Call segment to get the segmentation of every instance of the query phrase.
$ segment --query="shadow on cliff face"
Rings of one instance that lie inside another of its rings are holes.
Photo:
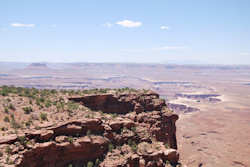
[[[95,95],[80,97],[72,98],[68,98],[73,101],[78,102],[91,109],[92,110],[96,110],[94,111],[100,110],[106,113],[112,113],[125,114],[133,110],[135,105],[130,102],[126,101],[119,101],[119,99],[114,97],[114,95],[110,94],[105,94],[103,95]]]
[[[165,101],[163,99],[159,99],[159,95],[153,92],[149,91],[149,92],[142,94],[130,93],[132,94],[118,94],[120,95],[110,94],[88,95],[80,97],[72,97],[68,99],[71,100],[75,102],[78,102],[91,109],[92,110],[99,110],[105,113],[109,113],[126,114],[130,112],[134,111],[137,113],[149,111],[161,111],[166,105]]]

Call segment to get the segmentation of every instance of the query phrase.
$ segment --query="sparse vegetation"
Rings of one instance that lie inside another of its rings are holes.
[[[11,91],[8,86],[2,86],[0,91],[0,95],[4,96],[8,96]]]
[[[67,141],[72,144],[73,142],[73,137],[67,137]]]
[[[9,145],[5,147],[5,151],[7,154],[11,154],[12,150]]]
[[[87,164],[87,167],[93,167],[94,165],[95,164],[91,161],[90,160]]]
[[[5,116],[4,118],[4,122],[10,122],[10,120],[8,116]]]
[[[91,134],[91,131],[89,129],[86,134],[89,138]]]
[[[68,111],[72,111],[71,112],[78,109],[79,107],[80,106],[76,103],[72,102],[68,102],[67,105]]]
[[[137,148],[137,146],[136,142],[130,139],[128,141],[128,145],[131,147],[132,151],[136,152]]]
[[[119,115],[115,113],[114,113],[110,115],[113,117],[111,118],[115,118]]]
[[[106,93],[111,89],[107,88],[100,88],[102,89],[97,89],[83,90],[82,93],[85,94],[95,94],[102,93]]]
[[[136,127],[131,127],[131,131],[135,133],[136,133]]]
[[[31,99],[29,99],[29,104],[32,105],[33,103]]]
[[[45,102],[45,107],[47,108],[51,107],[51,102],[52,101],[48,100]]]
[[[26,120],[25,125],[26,127],[30,127],[32,123],[32,120],[31,119],[27,121]]]
[[[21,125],[17,122],[16,121],[14,116],[12,113],[11,118],[11,122],[10,120],[11,126],[12,128],[16,129],[21,128]]]
[[[23,145],[26,145],[27,141],[26,142],[26,137],[24,136],[19,136],[18,138],[19,142]]]
[[[98,167],[100,164],[101,162],[98,157],[95,162],[95,167]]]
[[[33,110],[30,106],[29,106],[23,108],[25,114],[29,114],[34,111]]]
[[[14,110],[16,110],[15,106],[11,103],[9,105],[9,109]]]
[[[43,121],[47,121],[48,120],[47,117],[47,113],[40,113],[40,119]]]
[[[137,92],[139,91],[133,88],[124,87],[126,88],[122,88],[116,89],[116,91],[121,93],[126,92]]]
[[[3,124],[6,127],[2,127],[1,135],[5,135],[16,134],[18,137],[14,144],[15,148],[11,144],[0,152],[0,158],[4,153],[4,161],[6,157],[8,164],[12,163],[12,154],[16,154],[16,148],[16,147],[23,147],[28,150],[30,147],[35,146],[35,142],[43,142],[39,140],[51,141],[59,143],[65,142],[64,144],[73,146],[73,143],[77,145],[76,141],[85,135],[92,138],[90,138],[93,143],[95,140],[106,136],[106,127],[98,132],[98,128],[91,132],[89,129],[85,129],[82,124],[77,121],[71,125],[82,126],[82,130],[71,136],[60,134],[58,136],[50,132],[47,134],[47,130],[43,135],[53,135],[45,139],[28,136],[19,136],[29,128],[33,130],[34,129],[43,131],[44,127],[53,127],[53,123],[57,124],[59,122],[61,123],[72,120],[76,118],[89,118],[102,119],[101,123],[107,124],[115,118],[115,121],[120,120],[116,117],[123,118],[120,114],[115,113],[104,113],[104,111],[93,111],[89,108],[78,103],[68,100],[66,96],[76,95],[77,94],[81,95],[86,94],[94,94],[117,93],[113,91],[116,91],[120,93],[127,92],[136,92],[137,90],[128,88],[114,89],[96,89],[80,91],[70,90],[62,90],[58,91],[54,90],[43,90],[23,88],[16,88],[5,88],[5,93],[11,96],[7,97],[3,97],[3,103],[1,107],[4,111],[5,107],[7,111],[2,113],[4,122],[10,122]],[[114,138],[116,138],[120,135],[122,137],[127,137],[121,145],[115,145],[116,141],[108,145],[108,151],[110,155],[114,154],[118,151],[122,151],[124,145],[124,150],[133,151],[135,154],[138,150],[137,145],[140,140],[138,138],[141,133],[141,129],[138,129],[139,125],[136,124],[137,127],[125,128],[129,126],[122,125],[123,128],[119,129],[113,131],[113,127],[111,128]],[[87,167],[98,167],[105,156],[102,156],[96,159],[87,159],[79,165]],[[68,167],[72,167],[79,164],[77,162],[71,161]],[[84,119],[84,121],[88,122],[88,119]],[[99,146],[106,149],[106,144],[105,147]],[[44,121],[50,121],[48,122],[42,122]],[[42,136],[45,138],[48,136]],[[9,154],[8,158],[6,154]],[[58,140],[55,138],[59,137]]]
[[[167,149],[170,148],[167,142],[165,145],[165,149],[166,147]]]
[[[110,143],[108,146],[108,151],[111,152],[112,152],[112,151],[114,148],[113,144]]]
[[[4,112],[8,114],[9,112],[8,108],[6,106],[4,109]]]

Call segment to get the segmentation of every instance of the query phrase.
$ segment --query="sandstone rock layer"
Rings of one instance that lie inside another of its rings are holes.
[[[69,100],[79,103],[94,111],[91,117],[79,118],[65,122],[56,122],[52,125],[35,130],[35,129],[28,130],[21,134],[10,135],[0,139],[0,149],[2,153],[0,157],[0,165],[5,166],[30,167],[55,167],[92,165],[104,167],[130,166],[135,167],[141,166],[150,167],[164,166],[168,164],[178,164],[179,155],[177,151],[175,122],[179,117],[170,111],[167,107],[164,100],[160,99],[158,94],[148,91],[149,92],[103,94],[97,95],[88,95],[80,97],[70,97]],[[104,116],[96,115],[94,113],[101,113],[109,114]]]

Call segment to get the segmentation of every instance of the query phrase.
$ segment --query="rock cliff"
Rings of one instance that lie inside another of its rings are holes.
[[[123,167],[127,166],[132,167],[159,167],[178,164],[179,155],[177,151],[175,122],[179,117],[169,110],[164,100],[160,99],[158,94],[150,91],[124,92],[119,92],[115,91],[101,94],[92,94],[81,96],[68,97],[68,100],[85,106],[87,110],[94,113],[81,117],[77,116],[63,122],[54,120],[53,123],[41,126],[40,128],[23,130],[22,133],[11,134],[0,138],[0,166],[35,167],[53,167],[76,166],[86,166],[91,167],[95,166],[108,167]],[[73,116],[77,111],[71,111]]]

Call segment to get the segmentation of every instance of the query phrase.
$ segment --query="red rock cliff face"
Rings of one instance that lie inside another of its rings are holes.
[[[93,95],[89,95],[81,97],[71,97],[69,100],[81,103],[92,110],[99,110],[90,117],[80,118],[63,123],[59,123],[39,130],[30,130],[21,135],[13,135],[0,139],[0,148],[11,147],[11,151],[6,156],[5,154],[0,157],[0,164],[7,164],[6,157],[14,163],[14,166],[23,167],[62,167],[71,164],[74,166],[86,165],[88,163],[92,162],[97,166],[107,167],[126,166],[136,167],[140,166],[142,167],[146,166],[151,167],[163,166],[169,162],[172,164],[177,164],[179,156],[177,152],[175,120],[179,119],[177,115],[168,110],[164,100],[159,99],[159,95],[152,92],[141,92],[137,93],[109,94]],[[109,113],[104,116],[103,113]]]
[[[100,110],[106,113],[112,113],[125,114],[134,111],[138,113],[140,112],[157,110],[155,111],[161,111],[166,105],[165,101],[161,99],[159,99],[159,95],[153,92],[150,91],[146,93],[130,94],[123,93],[125,94],[109,94],[95,95],[91,95],[80,97],[75,97],[69,98],[69,99],[82,104],[94,110]]]

